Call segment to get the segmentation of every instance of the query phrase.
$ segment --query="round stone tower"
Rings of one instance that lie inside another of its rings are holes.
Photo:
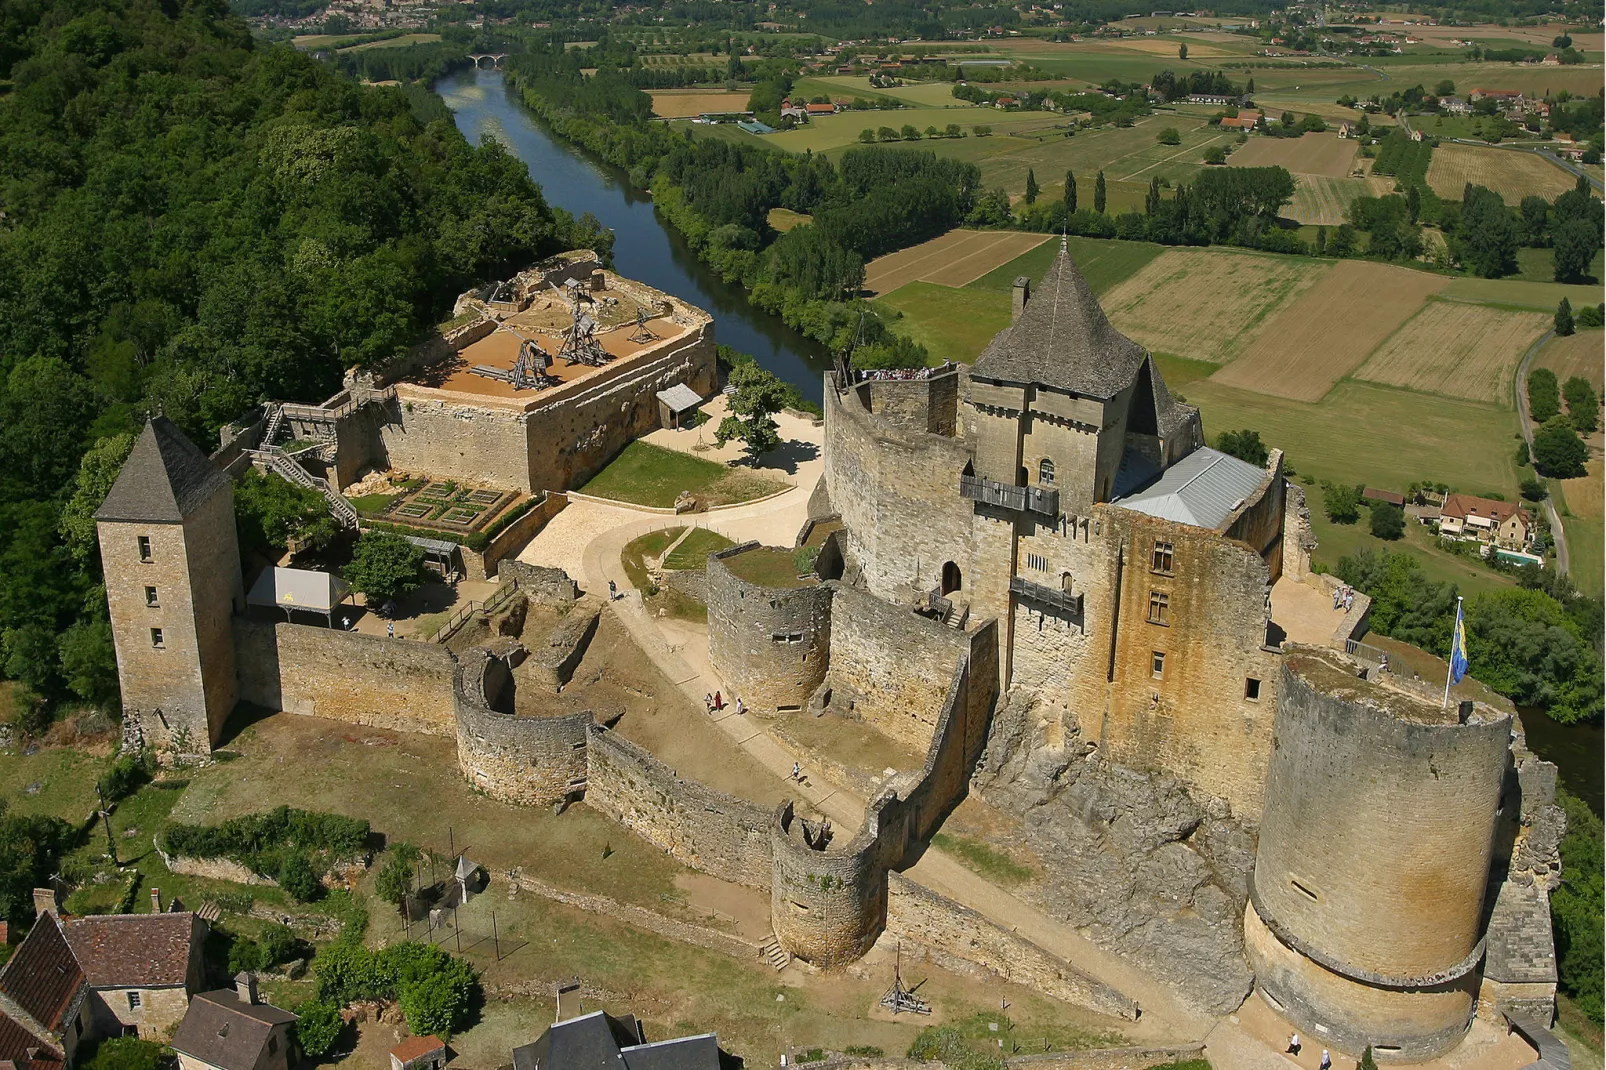
[[[1425,1061],[1453,1047],[1467,1030],[1473,1010],[1482,951],[1482,911],[1512,718],[1480,704],[1464,714],[1385,676],[1375,683],[1358,678],[1358,665],[1335,651],[1291,646],[1283,667],[1264,813],[1245,924],[1245,947],[1260,993],[1315,1043],[1357,1053],[1371,1044],[1379,1061]]]
[[[790,575],[790,553],[747,543],[710,555],[707,570],[709,650],[712,665],[748,707],[768,711],[801,709],[826,677],[830,641],[833,588],[805,578],[786,586],[766,585],[744,575],[768,576],[777,571]],[[788,567],[776,571],[777,560]]]
[[[772,923],[778,942],[788,952],[816,966],[831,968],[845,965],[863,956],[874,944],[886,924],[887,870],[877,855],[877,837],[864,831],[843,848],[833,848],[828,822],[806,820],[795,812],[791,801],[779,807],[772,829],[773,865],[772,896]]]

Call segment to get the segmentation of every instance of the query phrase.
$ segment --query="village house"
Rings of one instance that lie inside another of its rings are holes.
[[[445,1042],[433,1035],[408,1037],[389,1050],[389,1055],[391,1070],[443,1070],[448,1057]]]
[[[145,1039],[166,1040],[183,1018],[191,997],[204,983],[203,947],[208,925],[193,911],[136,915],[97,915],[63,920],[65,938],[88,982],[93,1026],[98,1036],[135,1035]]]
[[[291,1025],[298,1020],[296,1014],[259,1001],[254,974],[243,972],[237,975],[235,988],[196,994],[170,1045],[178,1056],[180,1070],[287,1070],[300,1059],[292,1056]]]
[[[1463,116],[1471,113],[1471,106],[1469,102],[1459,97],[1453,96],[1439,97],[1439,106],[1450,115]]]
[[[708,1033],[647,1043],[641,1023],[632,1015],[617,1017],[601,1010],[556,1022],[535,1042],[513,1049],[513,1070],[720,1070],[720,1051],[715,1034]]]
[[[1524,94],[1519,91],[1475,88],[1470,94],[1470,100],[1475,103],[1482,100],[1488,99],[1493,101],[1503,110],[1521,109],[1525,99]]]
[[[837,106],[832,103],[810,103],[804,106],[807,116],[819,116],[836,114]]]
[[[804,106],[794,104],[789,97],[782,101],[779,113],[782,118],[791,118],[799,120],[806,120],[808,113]]]
[[[77,1048],[90,1029],[89,988],[85,975],[74,957],[54,913],[41,911],[32,929],[0,971],[0,1058],[18,1066],[57,1067],[71,1063]]]
[[[1449,495],[1442,507],[1438,531],[1443,536],[1478,542],[1485,545],[1493,544],[1505,549],[1522,550],[1530,546],[1534,532],[1532,515],[1518,505],[1458,493]]]
[[[1253,130],[1259,121],[1262,114],[1259,110],[1249,109],[1240,109],[1236,117],[1223,118],[1219,123],[1221,129],[1234,129],[1246,131]]]

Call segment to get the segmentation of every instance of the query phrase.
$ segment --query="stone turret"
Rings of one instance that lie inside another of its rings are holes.
[[[230,482],[227,476],[166,417],[156,417],[146,424],[96,517],[126,725],[131,738],[142,738],[157,748],[202,755],[215,743],[237,697],[232,615],[245,607]]]

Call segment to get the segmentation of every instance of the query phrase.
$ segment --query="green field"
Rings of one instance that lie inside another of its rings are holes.
[[[1507,280],[1493,280],[1467,277],[1452,280],[1439,295],[1440,299],[1465,301],[1554,312],[1562,297],[1566,297],[1575,309],[1590,304],[1600,304],[1602,297],[1601,288],[1593,286]]]
[[[909,283],[873,302],[894,330],[926,345],[934,364],[950,361],[972,362],[996,333],[1009,325],[1013,279],[1023,275],[1037,283],[1059,251],[1057,242],[1048,241],[960,289],[919,281]],[[1134,274],[1163,250],[1160,245],[1073,237],[1068,244],[1090,287],[1100,294]]]
[[[951,82],[917,82],[894,88],[880,89],[870,86],[868,76],[829,76],[803,79],[794,84],[794,93],[811,98],[816,95],[816,87],[833,98],[866,97],[891,97],[917,107],[966,107],[967,103],[953,96]]]
[[[1341,381],[1320,403],[1308,404],[1237,389],[1201,379],[1183,390],[1188,402],[1200,407],[1208,438],[1227,429],[1258,429],[1268,444],[1284,449],[1299,473],[1336,481],[1399,489],[1424,478],[1445,482],[1472,493],[1495,492],[1509,496],[1520,480],[1513,458],[1518,419],[1513,409],[1352,381]]]
[[[995,108],[967,106],[908,108],[884,111],[851,111],[813,118],[806,126],[761,137],[764,143],[793,152],[829,152],[858,144],[860,132],[866,128],[876,130],[885,125],[898,130],[910,124],[923,134],[930,125],[942,129],[957,122],[968,134],[975,125],[989,125],[997,132],[1020,126],[1044,126],[1060,120],[1058,116],[1046,112],[1008,111]],[[933,147],[941,142],[919,143],[925,147]]]

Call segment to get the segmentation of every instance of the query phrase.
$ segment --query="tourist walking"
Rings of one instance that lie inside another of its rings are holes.
[[[1288,1042],[1287,1053],[1297,1056],[1301,1049],[1301,1044],[1299,1036],[1297,1032],[1292,1032]]]
[[[1331,1070],[1332,1064],[1332,1060],[1329,1051],[1323,1048],[1320,1064],[1320,1070]]]

